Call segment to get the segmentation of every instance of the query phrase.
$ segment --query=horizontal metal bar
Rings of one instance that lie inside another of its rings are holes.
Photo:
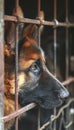
[[[68,85],[73,82],[74,82],[74,77],[71,77],[61,83],[64,85]]]
[[[33,19],[25,18],[18,18],[14,16],[5,15],[4,18],[5,21],[17,22],[20,23],[20,22],[25,23],[30,23],[40,25],[54,26],[57,27],[74,27],[74,23],[66,22],[60,22],[56,20],[52,21],[50,21],[40,20],[42,21]],[[56,21],[58,22],[55,22]]]
[[[6,21],[17,22],[17,18],[14,16],[4,15],[4,20]]]
[[[28,105],[18,110],[17,110],[13,113],[9,115],[2,118],[3,121],[6,122],[7,122],[12,119],[19,116],[25,112],[28,111],[36,106],[36,104],[34,103],[32,103]]]

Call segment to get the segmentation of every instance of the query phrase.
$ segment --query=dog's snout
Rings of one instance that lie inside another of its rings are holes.
[[[66,98],[69,96],[69,93],[67,89],[63,86],[61,82],[52,75],[48,70],[47,68],[46,70],[47,72],[50,76],[52,80],[52,84],[55,84],[53,85],[54,87],[54,91],[58,94],[61,99]]]
[[[61,82],[56,79],[58,81],[55,82],[57,87],[57,90],[56,87],[54,87],[55,91],[59,97],[59,98],[63,99],[68,97],[69,95],[69,93],[67,89],[63,86]]]
[[[64,87],[60,89],[59,94],[59,95],[61,99],[66,98],[70,95],[69,94],[68,90]]]
[[[59,106],[63,103],[63,99],[67,98],[69,96],[69,92],[68,91],[57,78],[54,78],[56,77],[52,75],[51,72],[49,72],[47,68],[44,68],[40,77],[38,86],[37,86],[35,90],[34,88],[34,98],[33,103],[35,100],[35,103],[39,104],[39,106],[45,109],[54,109],[52,108],[57,107]],[[32,92],[31,94],[33,95]]]
[[[68,91],[64,86],[59,86],[57,90],[54,90],[56,96],[57,94],[59,98],[63,99],[68,97],[69,96],[69,92]]]

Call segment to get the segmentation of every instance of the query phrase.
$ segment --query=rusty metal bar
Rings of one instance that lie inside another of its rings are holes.
[[[38,0],[38,18],[40,15],[40,2],[42,1]]]
[[[16,53],[15,58],[15,110],[18,110],[18,21],[16,24],[15,32],[16,30],[15,43],[16,46],[15,47],[15,55]],[[15,12],[17,19],[18,17],[17,13],[18,13],[19,0],[16,0],[15,3]],[[18,130],[18,117],[16,117],[15,120],[15,130]]]
[[[15,11],[17,14],[17,9],[19,5],[19,0],[15,0]]]
[[[73,82],[74,82],[74,77],[71,77],[61,83],[64,85],[68,85]]]
[[[56,51],[56,41],[57,43],[56,39],[57,40],[56,34],[57,32],[55,27],[54,32],[54,74],[56,77],[56,62],[57,58]]]
[[[4,130],[4,120],[3,122],[2,118],[4,114],[4,18],[3,20],[4,14],[4,5],[3,7],[4,3],[4,0],[0,0],[0,130]]]
[[[66,27],[66,80],[68,78],[69,74],[69,48],[68,35],[68,27]],[[66,0],[66,23],[68,23],[68,0]]]
[[[38,33],[38,41],[39,47],[41,42],[41,38],[40,33],[41,35],[40,30],[40,26],[39,24]],[[40,109],[38,109],[38,124],[37,129],[39,130],[40,128]],[[38,16],[40,19],[40,10],[41,4],[41,0],[38,0]]]
[[[18,18],[14,16],[4,15],[4,20],[7,21],[16,22],[21,23],[19,22],[26,23],[30,23],[39,25],[43,24],[41,25],[52,26],[65,27],[74,27],[74,23],[66,22],[68,23],[64,22],[59,22],[58,20],[58,24],[54,21],[47,21],[43,20],[43,21],[33,19],[25,18],[20,18],[16,19]]]
[[[66,28],[66,80],[68,78],[69,74],[69,48],[68,35],[68,28]]]
[[[57,38],[56,33],[57,35],[57,29],[56,31],[57,28],[56,27],[58,26],[54,26],[54,74],[56,77],[56,65],[57,61],[56,63],[57,57],[56,50]],[[58,1],[54,0],[54,20],[56,25],[57,21],[56,23],[57,16],[57,2]],[[56,130],[56,119],[53,123],[53,130]],[[54,108],[54,115],[56,115],[56,108]]]
[[[38,32],[38,43],[40,47],[40,42],[41,44],[40,40],[41,42],[40,35],[40,27],[39,25]],[[40,2],[42,1],[38,0],[38,16],[40,19]]]
[[[57,32],[56,27],[58,26],[55,26],[54,29],[54,74],[56,77],[56,57],[57,59],[56,52],[56,43],[57,45],[56,41],[57,43],[57,38],[56,34]],[[56,24],[56,20],[57,16],[56,17],[57,13],[56,15],[57,8],[56,6],[57,6],[56,0],[54,0],[54,20]]]
[[[15,112],[9,115],[2,118],[3,121],[6,122],[7,122],[13,119],[14,118],[19,116],[25,112],[26,112],[34,108],[36,105],[35,103],[32,103],[20,109],[15,111]],[[1,130],[2,130],[2,129],[1,128]]]
[[[18,25],[16,23],[16,41],[15,39],[16,44],[14,45],[16,45],[15,50],[15,55],[16,53],[15,58],[15,68],[16,66],[15,71],[15,110],[18,110]],[[18,118],[17,116],[15,126],[16,130],[18,130]]]
[[[16,43],[16,47],[15,48],[16,52],[15,59],[16,63],[15,67],[16,65],[15,74],[15,91],[16,97],[15,95],[15,100],[16,104],[15,102],[16,106],[15,108],[17,111],[18,107],[18,26],[16,24],[16,41],[15,39]]]
[[[69,73],[69,38],[68,34],[69,36],[68,27],[66,27],[66,49],[65,47],[66,51],[66,71],[65,75],[66,81],[68,79]],[[65,20],[67,24],[68,22],[68,0],[66,0],[66,19]],[[69,115],[69,108],[66,109],[66,115],[65,113],[66,117],[66,122],[69,122],[69,117],[68,119]],[[68,128],[66,128],[66,130],[71,130]]]
[[[66,22],[68,22],[68,0],[66,0]]]
[[[69,38],[68,34],[69,36],[68,27],[66,27],[66,75],[65,73],[66,81],[68,79],[69,75]],[[66,19],[65,20],[67,24],[68,22],[68,0],[66,0]],[[69,122],[69,117],[68,119],[69,115],[69,106],[66,110],[66,115],[65,113],[66,117],[66,122]],[[66,130],[71,130],[68,128],[66,128]]]

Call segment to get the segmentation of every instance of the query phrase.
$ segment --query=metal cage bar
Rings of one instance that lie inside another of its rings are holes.
[[[20,18],[16,19],[18,18],[14,16],[5,15],[4,18],[5,22],[6,21],[18,22],[19,24],[19,22],[26,23],[30,23],[39,25],[43,24],[41,25],[52,26],[65,27],[74,27],[74,23],[68,22],[70,21],[66,22],[59,22],[58,20],[58,24],[54,21],[45,21],[47,20],[42,21],[28,18]]]
[[[41,4],[41,0],[38,0],[38,19],[40,16],[40,10]],[[41,36],[40,38],[40,26],[39,24],[38,33],[38,43],[40,47]],[[38,111],[38,130],[40,129],[40,108]]]
[[[40,6],[41,2],[42,1],[38,0],[38,16],[40,19]],[[38,28],[38,43],[40,47],[40,28]]]
[[[57,37],[56,35],[57,33],[57,26],[54,26],[54,74],[56,77],[56,62],[57,58],[56,60],[57,56],[56,51]],[[57,19],[56,21],[57,17],[57,13],[56,15],[57,10],[57,6],[56,8],[57,4],[57,2],[58,1],[54,0],[54,20],[56,23]]]
[[[18,110],[18,40],[19,42],[18,37],[18,23],[17,21],[15,28],[16,33],[15,38],[15,46],[16,44],[15,49],[15,69],[16,67],[15,72],[15,110]],[[17,10],[19,5],[19,0],[16,0],[15,3],[15,13],[17,18],[18,18],[17,14]],[[15,120],[15,130],[18,130],[18,117],[16,117]]]
[[[66,27],[66,80],[68,78],[69,74],[69,48],[68,35],[68,27]],[[66,0],[66,24],[68,21],[68,0]]]
[[[54,33],[54,74],[56,77],[56,65],[57,55],[56,50],[57,38],[56,33],[57,35],[57,28],[56,27],[58,26],[54,26],[54,31],[53,29]],[[54,0],[54,18],[55,24],[57,20],[56,21],[57,17],[57,2],[58,1]],[[55,123],[53,125],[53,129],[56,130],[56,120],[52,123]],[[56,108],[54,108],[54,115],[56,115]]]
[[[2,120],[4,113],[4,18],[3,20],[4,14],[4,9],[3,4],[4,6],[4,0],[0,0],[0,69],[1,67],[0,72],[0,130],[4,130],[4,121]]]

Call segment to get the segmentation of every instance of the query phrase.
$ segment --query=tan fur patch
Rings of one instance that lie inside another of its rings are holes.
[[[32,54],[31,55],[32,59],[37,60],[39,57],[40,56],[36,53]]]
[[[10,99],[5,96],[4,103],[4,114],[5,116],[10,114],[14,112],[15,110],[15,102],[14,101]],[[11,127],[14,121],[14,120],[15,119],[11,120],[8,122],[6,122],[4,127],[6,127],[4,129],[6,130]]]
[[[5,82],[4,93],[6,93],[8,97],[10,94],[14,95],[15,93],[15,76],[11,79],[9,79],[9,78],[5,80]],[[23,72],[19,74],[18,77],[18,92],[20,87],[25,81],[26,77],[27,76],[23,73],[25,72]]]
[[[27,62],[23,60],[23,62],[20,58],[20,66],[21,70],[24,70],[31,66],[35,61],[36,60],[31,60],[27,61]]]
[[[15,75],[8,76],[8,75],[9,74],[5,75],[5,82],[4,93],[8,94],[6,95],[15,94]]]
[[[21,72],[18,77],[18,87],[20,88],[26,81],[26,76],[24,72]]]
[[[31,44],[35,44],[36,45],[37,44],[36,40],[31,37],[29,37],[27,36],[26,38],[30,44],[31,46]]]
[[[41,58],[43,62],[47,62],[45,60],[45,56],[43,50],[41,48]]]
[[[5,103],[5,108],[4,115],[6,115],[10,114],[15,111],[15,102],[14,101],[10,99],[5,96],[5,101],[4,99]]]
[[[7,45],[5,45],[4,50],[4,52],[5,56],[9,57],[10,56],[10,52]]]
[[[24,46],[27,47],[29,47],[31,45],[30,42],[26,41],[28,42],[25,42]]]

